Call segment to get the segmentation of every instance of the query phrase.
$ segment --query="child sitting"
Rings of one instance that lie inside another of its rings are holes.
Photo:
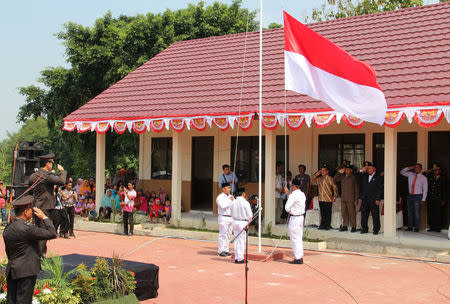
[[[151,212],[150,213],[150,218],[152,222],[153,220],[154,217],[158,219],[163,217],[162,214],[163,206],[160,202],[159,198],[156,198],[154,201]]]
[[[169,223],[171,217],[171,213],[172,209],[171,206],[171,202],[170,200],[166,200],[164,207],[161,213],[162,217],[164,217],[167,224],[168,223]]]

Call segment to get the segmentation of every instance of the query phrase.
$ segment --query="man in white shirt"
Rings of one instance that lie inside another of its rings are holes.
[[[218,222],[219,226],[218,245],[218,255],[224,257],[231,255],[229,251],[229,245],[232,229],[232,225],[233,221],[231,217],[231,206],[233,202],[234,198],[230,193],[231,192],[231,188],[229,183],[222,183],[222,193],[216,198],[216,202],[218,206]]]
[[[239,235],[234,241],[235,263],[239,264],[244,263],[244,258],[246,243],[246,231],[242,231],[252,217],[253,215],[250,205],[246,198],[245,188],[237,188],[236,195],[238,196],[231,206],[231,216],[233,220],[233,232],[235,236]]]
[[[292,182],[292,194],[286,186],[285,193],[289,196],[285,208],[286,212],[290,213],[289,222],[289,231],[292,249],[294,254],[294,260],[288,263],[293,264],[303,264],[303,230],[305,207],[306,198],[304,193],[300,189],[300,181],[295,179]]]
[[[426,177],[422,174],[422,166],[419,162],[415,165],[403,168],[400,172],[400,174],[408,178],[408,182],[409,194],[407,198],[408,223],[408,227],[407,231],[412,231],[414,225],[414,231],[419,233],[420,213],[420,205],[424,205],[427,197],[428,187],[428,181]]]

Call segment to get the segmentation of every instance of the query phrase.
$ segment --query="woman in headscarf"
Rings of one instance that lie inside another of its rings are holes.
[[[84,180],[82,184],[80,189],[80,193],[79,194],[83,196],[86,196],[89,195],[90,191],[89,182],[89,180]],[[86,194],[87,192],[87,195]]]
[[[164,205],[166,200],[170,200],[168,194],[166,192],[165,188],[161,186],[160,188],[158,197],[161,203],[162,204]]]
[[[112,211],[113,205],[115,208],[115,199],[113,195],[112,196],[112,191],[111,189],[107,189],[102,199],[101,206],[99,210],[99,215],[104,217],[106,219],[110,219]]]
[[[74,188],[74,190],[77,194],[78,196],[80,193],[80,191],[82,186],[83,180],[82,178],[78,178],[77,183]]]

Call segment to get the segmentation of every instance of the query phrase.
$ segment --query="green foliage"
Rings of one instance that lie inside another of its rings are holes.
[[[112,266],[111,271],[109,277],[112,287],[113,293],[117,296],[119,296],[132,293],[135,288],[134,273],[126,271],[122,268],[122,262],[120,258],[119,258],[117,254],[113,253],[112,262]]]
[[[85,178],[93,176],[95,169],[95,134],[90,132],[82,134],[62,131],[62,119],[77,109],[176,41],[237,33],[246,31],[248,22],[248,31],[257,30],[254,12],[241,8],[242,0],[234,0],[230,6],[216,2],[207,6],[202,2],[191,4],[186,9],[170,10],[156,14],[150,13],[133,16],[121,16],[114,18],[110,12],[95,21],[94,25],[90,27],[70,22],[64,25],[64,29],[56,35],[64,44],[69,68],[59,67],[51,67],[41,71],[39,80],[47,89],[42,89],[33,85],[19,89],[20,93],[26,97],[26,104],[21,107],[17,117],[19,121],[42,116],[47,119],[49,131],[48,136],[49,150],[56,153],[58,159],[68,171],[70,175]],[[107,148],[106,159],[107,171],[110,175],[118,168],[138,167],[138,136],[134,134],[117,134],[108,132],[106,136]]]
[[[7,184],[11,183],[12,172],[13,152],[18,142],[23,141],[38,141],[42,143],[47,150],[51,145],[49,137],[49,130],[47,126],[47,121],[41,117],[37,117],[36,119],[32,118],[25,121],[21,128],[15,133],[8,133],[7,138],[0,143],[0,178]]]
[[[95,278],[93,288],[94,293],[96,294],[98,299],[102,299],[107,297],[111,294],[112,286],[111,282],[109,278],[110,272],[110,268],[107,260],[98,256],[95,263],[91,270],[91,275]]]
[[[410,7],[423,6],[423,0],[350,0],[326,0],[319,9],[313,9],[311,17],[307,17],[305,21],[307,22],[311,21],[317,22],[348,17],[387,11],[395,10]]]
[[[70,288],[70,284],[69,279],[71,275],[77,271],[77,268],[67,272],[64,272],[64,266],[63,268],[62,258],[59,256],[55,256],[49,255],[48,257],[44,258],[41,264],[44,275],[44,281],[54,288],[64,289]]]
[[[268,29],[281,28],[282,26],[283,25],[274,22],[272,24],[271,22],[268,26]]]
[[[85,264],[81,264],[77,266],[75,273],[77,275],[71,283],[74,293],[80,295],[81,300],[84,302],[91,302],[95,301],[98,297],[95,291],[94,285],[95,277],[92,277]]]

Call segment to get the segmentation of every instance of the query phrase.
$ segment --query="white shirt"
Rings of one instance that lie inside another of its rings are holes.
[[[301,215],[305,213],[305,205],[306,199],[305,195],[301,190],[297,189],[290,194],[286,203],[285,208],[286,212],[290,213],[292,215]]]
[[[221,194],[220,193],[216,199],[216,202],[218,206],[218,213],[219,215],[223,215],[230,216],[231,214],[231,210],[230,208],[233,202],[230,198],[231,196],[228,195],[223,192]]]
[[[237,198],[236,198],[234,202],[231,206],[231,217],[236,220],[247,220],[247,221],[251,219],[253,215],[249,202],[244,198],[241,196]]]
[[[375,172],[370,175],[369,173],[368,182],[370,183],[375,174],[376,171],[373,171]]]
[[[127,191],[125,196],[124,201],[125,204],[130,206],[134,206],[134,199],[136,196],[136,192],[134,189],[132,190]],[[131,196],[132,198],[133,199],[129,199],[128,196]]]
[[[285,187],[283,178],[281,174],[277,174],[279,175],[276,175],[275,187],[278,189],[280,189],[284,190],[284,186]],[[286,196],[285,193],[281,193],[277,191],[275,193],[275,197],[278,198],[283,198],[283,200]]]
[[[417,176],[415,183],[414,190],[414,194],[422,194],[422,201],[425,201],[427,196],[428,190],[428,181],[426,177],[422,174],[421,173],[417,174],[415,172],[411,171],[410,171],[408,167],[404,167],[399,173],[408,178],[409,193],[412,194],[412,186],[414,182],[415,177]]]

